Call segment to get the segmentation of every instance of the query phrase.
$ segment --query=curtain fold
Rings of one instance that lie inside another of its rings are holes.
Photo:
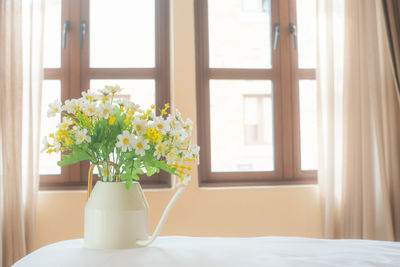
[[[38,163],[40,142],[40,120],[41,92],[43,72],[42,68],[44,4],[44,0],[1,0],[0,5],[0,138],[1,159],[0,166],[0,200],[1,206],[0,215],[2,230],[2,266],[8,267],[33,249],[33,241],[36,210],[36,201],[39,176],[39,167]]]
[[[385,23],[387,36],[388,40],[388,44],[390,49],[392,63],[393,67],[393,71],[396,78],[397,87],[400,92],[400,1],[396,0],[382,0],[382,4],[383,12]]]
[[[342,129],[343,125],[343,65],[344,55],[343,51],[344,41],[344,0],[319,0],[317,4],[317,81],[318,129],[319,165],[318,172],[321,201],[321,206],[322,220],[325,236],[328,238],[333,238],[340,235],[339,218],[340,220],[340,206],[341,192],[340,185],[341,181],[343,160],[342,161],[343,137]]]
[[[400,192],[400,172],[399,168],[400,156],[400,112],[395,77],[391,69],[390,53],[384,28],[383,11],[381,1],[369,0],[336,1],[330,0],[319,0],[318,5],[318,68],[317,72],[319,112],[319,150],[320,156],[319,177],[324,228],[326,237],[333,238],[356,238],[390,240],[399,240]]]

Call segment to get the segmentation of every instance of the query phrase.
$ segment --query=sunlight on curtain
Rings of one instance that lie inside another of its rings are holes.
[[[318,82],[319,150],[320,163],[318,175],[325,235],[330,238],[358,238],[388,240],[394,240],[400,218],[399,204],[400,200],[400,171],[398,162],[400,161],[400,113],[394,77],[391,67],[388,47],[384,32],[384,24],[381,1],[369,0],[336,1],[330,0],[319,0],[318,5],[318,65],[317,76]]]
[[[318,106],[319,138],[319,165],[318,174],[320,186],[322,209],[324,216],[325,233],[327,237],[333,237],[335,230],[333,226],[337,224],[336,211],[340,205],[341,193],[342,160],[343,156],[343,136],[342,132],[343,118],[343,72],[344,50],[344,0],[317,1],[317,15],[318,21],[317,40],[318,46],[317,55],[318,59],[317,64]]]
[[[38,163],[40,147],[40,106],[42,79],[43,74],[42,67],[42,59],[44,0],[2,0],[0,4],[0,99],[1,123],[0,127],[1,149],[0,177],[2,186],[0,194],[1,198],[2,250],[2,263],[4,267],[8,267],[17,260],[33,249],[33,240],[36,211],[36,198],[39,180]]]

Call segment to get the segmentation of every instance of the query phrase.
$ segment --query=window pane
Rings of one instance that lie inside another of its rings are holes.
[[[214,172],[267,171],[274,171],[273,119],[272,96],[272,85],[271,81],[239,80],[210,80],[210,111],[211,133],[211,170]]]
[[[47,136],[51,133],[55,133],[57,124],[61,122],[61,117],[59,113],[54,117],[47,118],[48,105],[56,100],[59,101],[61,100],[61,82],[58,80],[44,80],[43,83],[42,101],[41,118],[41,136]],[[61,168],[56,164],[61,158],[60,153],[56,154],[48,154],[44,152],[40,154],[39,170],[40,174],[44,175],[51,174],[61,174]]]
[[[299,83],[300,112],[300,121],[301,153],[301,170],[313,170],[317,169],[318,162],[317,139],[318,141],[317,132],[317,97],[316,80],[300,80]]]
[[[146,109],[155,104],[155,80],[136,80],[122,79],[118,80],[112,79],[106,80],[90,80],[90,89],[95,90],[102,89],[106,85],[119,85],[123,90],[118,95],[122,97],[128,98],[135,103],[140,105],[141,107]]]
[[[316,9],[316,0],[297,0],[296,6],[297,8],[297,15],[298,37],[298,64],[299,68],[316,68]]]
[[[271,68],[271,9],[270,0],[208,0],[209,30],[209,43],[210,67],[215,68]]]
[[[44,68],[61,68],[61,45],[62,11],[62,0],[46,0],[45,16],[44,33]]]
[[[155,0],[132,0],[128,1],[124,0],[91,0],[90,5],[90,67],[97,68],[122,68],[155,67]]]

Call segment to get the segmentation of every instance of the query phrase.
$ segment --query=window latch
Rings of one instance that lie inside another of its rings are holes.
[[[84,19],[82,22],[81,20],[80,29],[80,45],[82,49],[84,46],[84,41],[86,33],[87,27],[86,21]]]
[[[275,25],[275,36],[274,41],[273,50],[276,50],[278,46],[280,34],[280,25],[281,24],[277,23]]]
[[[290,22],[289,27],[290,35],[291,33],[294,37],[294,49],[297,50],[297,28],[295,24],[291,23]]]
[[[70,28],[70,21],[69,20],[65,21],[65,22],[63,26],[63,48],[65,49],[67,45],[67,33],[69,32]]]

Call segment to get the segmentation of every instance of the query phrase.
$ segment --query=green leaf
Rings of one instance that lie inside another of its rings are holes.
[[[132,178],[128,178],[126,182],[126,189],[128,189],[129,190],[132,186],[133,185]]]
[[[131,175],[133,176],[133,179],[137,180],[137,181],[141,178],[136,174]]]
[[[143,170],[141,168],[137,168],[136,170],[135,168],[135,172],[142,175],[144,174]]]
[[[129,175],[125,173],[123,174],[121,174],[120,177],[121,180],[127,180],[130,175]]]
[[[71,153],[66,155],[62,155],[62,160],[57,163],[60,166],[65,166],[79,162],[85,160],[89,160],[90,158],[89,154],[87,152],[76,150]]]

